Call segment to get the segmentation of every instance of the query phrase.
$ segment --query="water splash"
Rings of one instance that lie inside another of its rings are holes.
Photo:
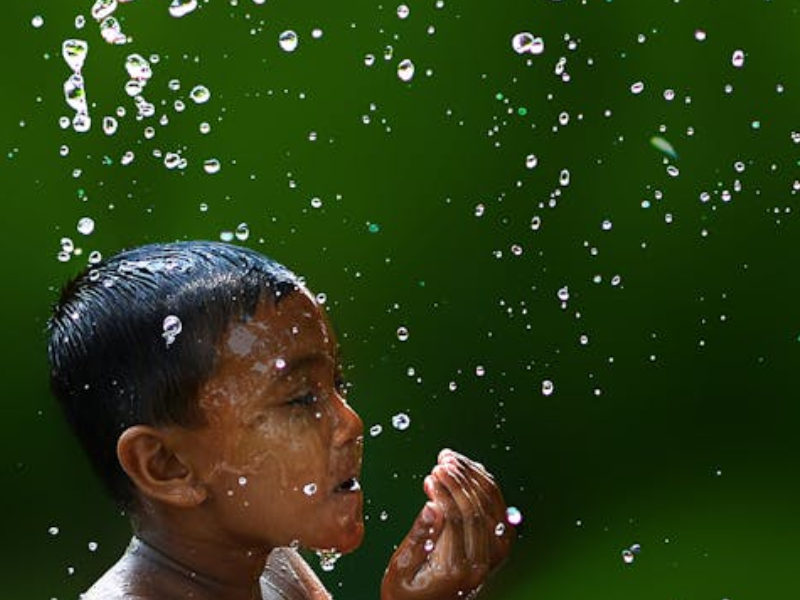
[[[327,572],[334,571],[336,561],[341,557],[341,553],[331,549],[329,550],[317,550],[316,553],[320,561],[320,566],[323,571]]]

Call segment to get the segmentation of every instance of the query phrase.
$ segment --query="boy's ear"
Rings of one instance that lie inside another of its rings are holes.
[[[124,430],[117,443],[117,455],[121,465],[141,494],[148,498],[179,508],[191,508],[204,502],[207,497],[207,490],[197,480],[193,471],[173,449],[173,441],[169,430],[142,425],[137,425]]]

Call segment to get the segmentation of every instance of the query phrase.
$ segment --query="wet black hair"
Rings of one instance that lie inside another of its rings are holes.
[[[115,448],[120,435],[126,429],[136,424],[198,426],[205,422],[197,398],[201,387],[213,373],[218,342],[233,322],[251,317],[263,298],[276,302],[300,286],[300,280],[284,266],[248,248],[216,242],[193,241],[147,245],[124,251],[90,267],[65,286],[47,326],[51,389],[96,471],[116,502],[127,511],[135,508],[136,489],[119,464]]]

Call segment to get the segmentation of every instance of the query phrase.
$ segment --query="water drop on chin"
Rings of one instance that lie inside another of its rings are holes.
[[[320,566],[323,571],[328,572],[332,571],[335,567],[336,562],[341,556],[341,554],[335,550],[331,549],[329,550],[317,550],[316,553],[320,561]]]

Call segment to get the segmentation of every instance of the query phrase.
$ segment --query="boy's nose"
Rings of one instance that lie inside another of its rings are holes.
[[[363,422],[360,417],[347,403],[343,398],[338,397],[334,435],[334,445],[343,445],[356,439],[363,435]]]

